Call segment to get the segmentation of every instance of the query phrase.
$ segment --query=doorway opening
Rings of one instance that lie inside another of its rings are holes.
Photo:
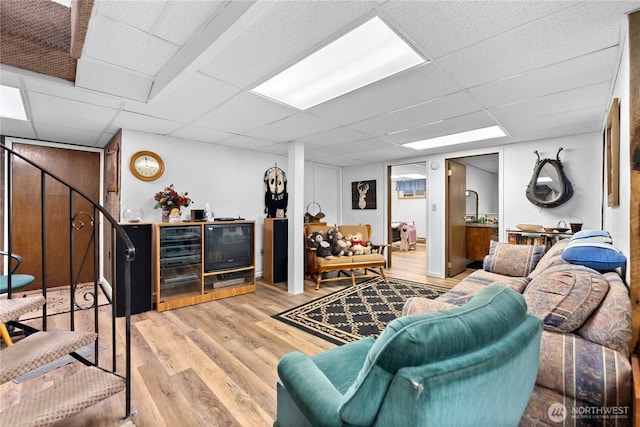
[[[448,174],[446,184],[446,231],[447,277],[453,277],[468,268],[480,268],[484,256],[488,254],[491,240],[499,240],[498,232],[499,216],[499,153],[492,153],[484,155],[447,159]]]
[[[394,267],[405,272],[416,280],[421,281],[426,277],[428,258],[426,251],[427,227],[427,171],[426,161],[388,166],[388,192],[387,196],[388,206],[387,224],[389,249],[388,256],[388,268]]]

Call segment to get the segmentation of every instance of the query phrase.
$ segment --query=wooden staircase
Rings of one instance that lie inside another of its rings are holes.
[[[44,426],[73,415],[125,389],[125,379],[113,373],[101,369],[97,367],[76,362],[76,373],[42,391],[33,399],[21,401],[0,413],[0,426]],[[60,331],[38,331],[19,340],[15,344],[0,350],[0,383],[3,384],[33,370],[68,354],[76,356],[75,351],[89,344],[96,344],[97,334],[92,332]],[[41,296],[0,300],[0,323],[6,323],[44,305],[45,299]]]

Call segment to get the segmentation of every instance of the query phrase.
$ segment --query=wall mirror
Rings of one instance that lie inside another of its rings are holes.
[[[572,186],[565,174],[560,160],[559,155],[563,148],[559,148],[556,159],[541,159],[537,149],[535,152],[537,159],[532,177],[526,191],[526,196],[529,201],[539,206],[550,208],[560,206],[569,200],[573,194]]]
[[[478,215],[479,197],[477,192],[473,190],[466,190],[465,194],[466,196],[466,216],[468,217],[472,216],[472,221],[478,221]]]

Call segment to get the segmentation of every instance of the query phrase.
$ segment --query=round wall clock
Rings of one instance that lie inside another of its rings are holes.
[[[145,181],[152,181],[158,179],[164,173],[164,163],[161,157],[157,154],[150,151],[140,151],[131,156],[130,169],[134,176],[139,179]]]

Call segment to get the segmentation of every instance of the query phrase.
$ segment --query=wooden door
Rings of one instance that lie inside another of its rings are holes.
[[[94,216],[91,204],[78,195],[74,195],[74,213],[70,213],[70,192],[66,187],[51,177],[45,177],[45,205],[46,283],[48,287],[68,286],[76,279],[79,283],[93,281],[93,243],[92,239],[93,227],[89,215]],[[19,158],[15,158],[13,164],[13,203],[12,207],[13,229],[13,252],[20,254],[25,259],[20,272],[33,275],[37,280],[26,289],[38,289],[42,287],[42,225],[41,176],[40,171]],[[100,187],[100,153],[16,143],[12,146],[15,151],[46,169],[77,188],[95,201],[99,201]],[[72,216],[79,212],[87,212],[77,216],[76,227],[80,227],[80,222],[84,223],[84,227],[70,234]],[[75,271],[71,272],[70,253],[71,240],[73,238]]]
[[[452,160],[447,160],[446,208],[446,225],[447,235],[446,242],[447,264],[447,277],[452,277],[466,270],[466,222],[464,217],[466,212],[466,165]]]

